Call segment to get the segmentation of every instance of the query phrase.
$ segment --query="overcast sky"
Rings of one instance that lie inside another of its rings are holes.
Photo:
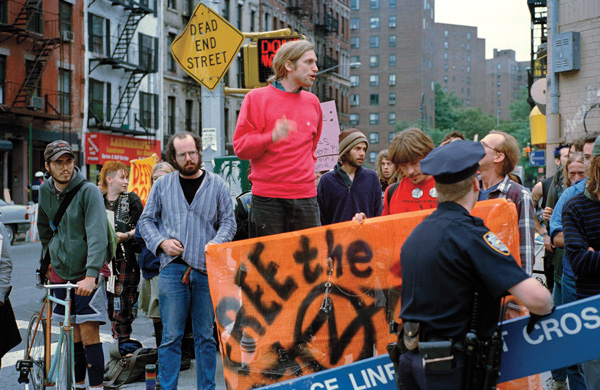
[[[516,51],[516,60],[521,61],[526,61],[530,59],[530,15],[526,0],[435,0],[435,22],[453,24],[473,26],[478,28],[478,37],[486,39],[486,59],[493,58],[493,49],[512,49]]]

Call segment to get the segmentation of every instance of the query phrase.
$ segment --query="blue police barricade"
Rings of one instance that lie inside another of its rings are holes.
[[[529,315],[504,322],[502,328],[504,343],[504,351],[502,357],[500,383],[594,359],[600,358],[600,321],[600,295],[557,307],[554,313],[538,322],[531,334],[525,333]],[[371,389],[380,390],[396,390],[396,385],[393,363],[386,354],[283,382],[264,387],[262,389],[293,390],[340,390],[344,389],[361,390]]]

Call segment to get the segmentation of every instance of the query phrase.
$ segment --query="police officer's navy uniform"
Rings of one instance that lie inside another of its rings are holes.
[[[422,358],[418,348],[401,354],[399,362],[400,378],[404,389],[463,389],[465,372],[464,337],[470,329],[474,292],[478,292],[477,335],[481,341],[492,336],[499,318],[501,299],[508,289],[529,278],[511,255],[507,247],[485,226],[480,218],[474,217],[459,203],[445,202],[438,205],[438,209],[416,227],[403,245],[401,253],[402,281],[402,300],[400,317],[405,325],[409,322],[420,324],[420,341],[449,340],[453,342],[451,369],[433,371],[424,369]],[[421,163],[422,173],[434,175],[437,183],[451,184],[473,176],[478,168],[478,163],[485,153],[481,144],[469,141],[457,141],[433,150]]]

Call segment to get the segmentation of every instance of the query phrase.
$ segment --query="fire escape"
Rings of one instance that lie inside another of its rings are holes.
[[[528,74],[528,90],[530,91],[533,83],[538,79],[546,77],[547,67],[547,0],[527,0],[528,7],[530,12],[531,20],[531,47],[530,68]],[[529,95],[529,103],[533,108],[534,102]]]
[[[144,131],[140,131],[129,129],[130,123],[126,123],[128,119],[131,107],[142,81],[148,74],[158,72],[154,47],[143,47],[142,42],[138,42],[138,51],[131,49],[131,44],[140,21],[147,15],[153,11],[148,4],[148,0],[135,1],[131,0],[111,0],[112,6],[122,6],[127,13],[127,18],[112,52],[109,56],[90,59],[90,74],[100,66],[110,66],[114,69],[121,69],[125,72],[121,82],[124,86],[121,90],[117,105],[108,121],[102,120],[103,115],[99,115],[90,105],[90,117],[95,119],[96,126],[102,129],[137,135],[148,135],[152,133],[136,116],[134,120]]]
[[[60,104],[65,102],[61,102],[59,92],[55,90],[41,89],[41,80],[53,54],[58,47],[59,49],[61,63],[64,57],[63,44],[72,41],[73,37],[70,27],[61,26],[59,14],[42,10],[42,0],[26,0],[22,2],[14,0],[9,0],[3,4],[4,10],[0,16],[0,44],[14,37],[18,45],[31,45],[30,53],[34,56],[33,60],[26,63],[26,74],[23,82],[6,81],[4,85],[3,99],[0,103],[0,114],[4,113],[23,116],[30,116],[48,120],[68,120],[67,116],[61,115]]]

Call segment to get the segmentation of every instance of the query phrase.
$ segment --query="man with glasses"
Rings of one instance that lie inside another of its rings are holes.
[[[54,141],[47,146],[44,153],[45,167],[48,172],[46,179],[40,188],[39,203],[39,212],[37,225],[44,255],[50,255],[50,265],[46,274],[51,283],[65,283],[69,281],[78,285],[72,300],[72,322],[74,326],[74,347],[75,379],[77,384],[85,384],[86,369],[90,388],[101,388],[104,374],[104,356],[99,334],[99,325],[108,321],[106,303],[107,298],[103,286],[96,287],[96,279],[101,268],[106,260],[108,246],[106,216],[102,194],[96,185],[86,181],[75,164],[75,156],[71,147],[66,141]],[[58,226],[54,226],[55,215],[68,194],[75,193]],[[62,322],[64,318],[64,307],[57,305],[54,310],[54,318]],[[61,300],[67,296],[64,289],[57,289],[54,294]]]
[[[208,281],[205,253],[205,245],[228,242],[233,238],[236,230],[232,201],[224,181],[217,175],[201,169],[201,138],[189,132],[175,134],[168,142],[166,156],[178,170],[165,175],[153,185],[144,211],[138,222],[138,227],[148,249],[160,259],[160,270],[158,284],[160,314],[163,324],[162,342],[159,348],[159,374],[162,389],[176,389],[181,362],[181,346],[188,309],[191,313],[194,336],[195,356],[197,364],[197,389],[215,389],[216,345],[213,335],[214,315]]]
[[[499,131],[493,130],[481,140],[486,153],[480,162],[481,188],[479,200],[502,198],[508,199],[516,205],[518,220],[521,266],[528,275],[532,276],[535,256],[534,238],[535,234],[534,223],[534,210],[531,195],[527,189],[510,179],[508,174],[512,172],[520,159],[520,149],[516,140],[512,135]]]

